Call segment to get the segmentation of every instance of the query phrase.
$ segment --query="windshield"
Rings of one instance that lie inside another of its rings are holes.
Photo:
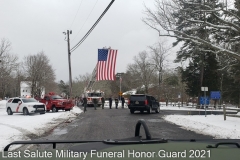
[[[35,102],[39,102],[35,99],[31,98],[25,98],[27,99],[23,99],[21,100],[25,103]]]
[[[63,99],[63,97],[56,95],[54,95],[50,97],[53,99]]]
[[[102,97],[102,94],[100,93],[88,93],[88,96],[91,97]]]
[[[221,139],[233,141],[240,138],[240,0],[33,0],[0,0],[0,74],[0,146],[0,150],[11,141],[36,140],[106,140],[113,141],[135,137],[135,131],[137,120],[144,120],[152,138],[158,138],[172,140],[210,140]],[[18,149],[47,150],[56,144],[45,144],[41,146],[18,146],[12,150]],[[141,125],[139,140],[148,140]],[[68,144],[56,145],[62,149],[68,149],[76,144]],[[83,148],[97,148],[101,151],[105,149],[97,146],[84,146]],[[40,102],[33,105],[24,103],[36,102]],[[140,151],[133,146],[132,150]],[[194,148],[189,146],[182,149]],[[150,147],[142,150],[147,151]]]
[[[136,96],[132,95],[130,98],[131,101],[145,101],[146,99],[146,97],[142,95],[143,96],[138,95],[140,96]]]

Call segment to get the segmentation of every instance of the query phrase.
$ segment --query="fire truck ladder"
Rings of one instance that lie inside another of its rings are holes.
[[[96,65],[92,73],[91,78],[88,83],[87,87],[85,87],[84,91],[90,90],[91,92],[92,90],[92,89],[95,83],[97,74],[97,65]]]

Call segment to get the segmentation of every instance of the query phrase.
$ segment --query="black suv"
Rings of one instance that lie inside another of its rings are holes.
[[[153,109],[157,113],[161,112],[160,111],[160,107],[159,103],[153,96],[142,94],[137,94],[135,95],[131,95],[128,101],[128,108],[129,108],[131,113],[133,114],[135,110],[136,111],[140,111],[142,114],[144,111],[148,111],[146,112],[151,113]]]

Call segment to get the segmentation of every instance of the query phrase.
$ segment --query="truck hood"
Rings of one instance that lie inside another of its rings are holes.
[[[65,102],[71,102],[71,100],[63,99],[53,99],[53,101],[60,102],[58,101]]]
[[[44,103],[38,102],[28,102],[30,103],[25,103],[23,104],[34,105],[46,105]]]

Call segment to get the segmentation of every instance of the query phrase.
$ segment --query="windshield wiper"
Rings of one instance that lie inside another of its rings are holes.
[[[239,147],[240,149],[240,145],[236,142],[220,142],[216,144],[214,145],[216,146],[209,145],[205,148],[218,148],[218,146],[223,145],[236,145],[238,149]]]
[[[8,151],[9,147],[13,145],[24,144],[51,144],[53,145],[53,149],[56,149],[56,144],[62,143],[60,144],[73,143],[89,143],[100,142],[104,142],[101,140],[102,141],[97,140],[89,141],[84,141],[80,140],[82,141],[74,140],[40,140],[38,141],[15,141],[7,145],[4,149],[4,151]]]
[[[141,140],[134,140],[136,141],[132,140],[115,140],[107,139],[109,140],[104,140],[103,143],[108,144],[116,144],[120,145],[121,144],[125,145],[130,144],[145,144],[160,143],[167,143],[168,141],[164,139],[159,139],[145,140],[139,139]]]

